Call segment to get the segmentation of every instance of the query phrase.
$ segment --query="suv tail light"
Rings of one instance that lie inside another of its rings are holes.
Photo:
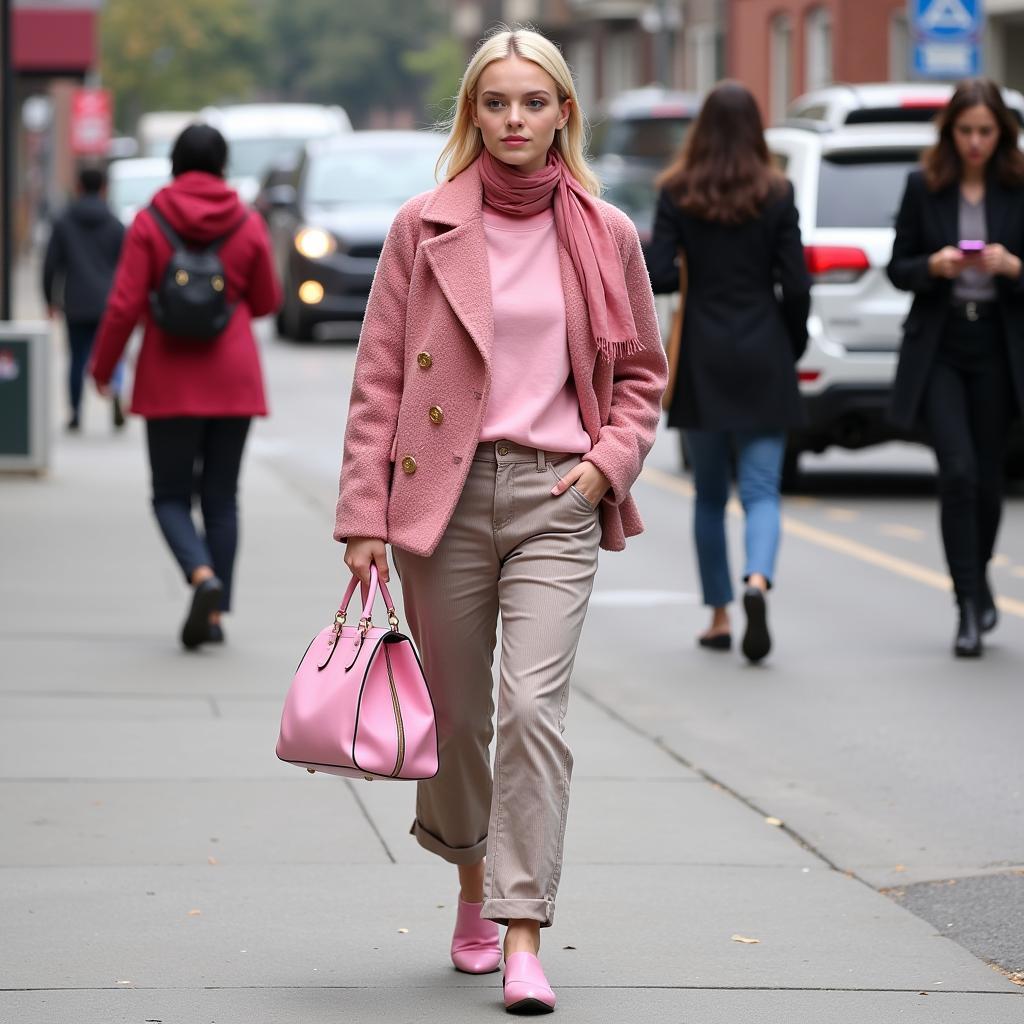
[[[805,251],[806,265],[816,283],[848,284],[856,281],[872,266],[864,250],[853,247],[831,246],[806,246]]]

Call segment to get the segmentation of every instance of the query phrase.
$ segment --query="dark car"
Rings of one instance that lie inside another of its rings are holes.
[[[435,186],[435,165],[446,138],[436,133],[412,131],[367,131],[341,134],[333,138],[308,144],[293,174],[292,184],[278,184],[267,190],[270,227],[285,297],[278,323],[282,335],[298,340],[309,340],[317,333],[337,332],[356,336],[365,311],[372,280],[386,235],[400,206],[408,199]]]
[[[603,186],[603,197],[628,215],[636,225],[645,253],[652,232],[656,198],[654,179],[678,154],[689,128],[700,109],[700,97],[695,94],[652,87],[624,92],[608,102],[594,119],[590,148],[592,165]]]

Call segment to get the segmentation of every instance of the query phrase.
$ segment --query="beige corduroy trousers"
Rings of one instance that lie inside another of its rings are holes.
[[[597,510],[573,487],[557,498],[550,493],[557,480],[580,461],[579,455],[551,454],[501,441],[480,444],[452,520],[430,558],[393,550],[402,585],[407,621],[420,651],[437,718],[440,755],[438,775],[419,784],[413,834],[424,848],[455,864],[474,864],[487,855],[483,917],[504,923],[511,919],[528,919],[551,925],[560,875],[573,755],[562,736],[572,667],[596,572],[601,529]],[[493,780],[488,749],[494,733],[493,662],[499,613],[502,630]]]

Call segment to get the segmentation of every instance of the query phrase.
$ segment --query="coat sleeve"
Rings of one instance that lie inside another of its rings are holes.
[[[808,337],[807,324],[811,301],[811,279],[806,264],[793,188],[790,183],[787,191],[778,228],[774,257],[775,276],[781,290],[780,305],[787,332],[789,336],[795,361],[800,359],[806,349]]]
[[[416,225],[419,219],[415,211],[400,210],[387,236],[374,277],[360,335],[345,436],[333,539],[344,543],[351,537],[366,537],[387,540],[387,516],[392,468],[391,445],[396,432],[404,379],[404,346],[408,297],[417,242]]]
[[[929,273],[928,262],[931,254],[926,249],[923,234],[923,223],[925,190],[923,178],[918,171],[909,175],[896,221],[896,230],[891,259],[887,269],[888,278],[896,288],[917,293],[929,292],[935,289],[938,280]]]
[[[62,221],[58,219],[54,224],[47,247],[43,264],[42,285],[45,302],[50,308],[55,305],[54,298],[57,275],[65,273],[66,258],[64,248]]]
[[[252,265],[249,279],[245,293],[245,300],[253,317],[261,317],[276,312],[282,304],[282,290],[275,270],[271,245],[267,229],[262,217],[258,215],[250,215],[251,227],[257,238],[256,254]]]
[[[142,317],[148,301],[152,251],[145,238],[145,214],[140,212],[134,220],[125,237],[105,312],[96,336],[90,369],[90,373],[99,385],[107,385],[121,357],[133,330]]]
[[[648,269],[653,293],[672,293],[679,289],[678,251],[684,247],[678,229],[676,205],[665,189],[660,192],[656,209],[652,236],[648,252]]]
[[[583,458],[596,466],[610,482],[611,490],[605,499],[619,505],[627,497],[653,444],[661,411],[661,398],[667,383],[668,369],[651,287],[638,236],[634,227],[628,226],[631,236],[624,262],[625,279],[640,347],[633,354],[615,359],[611,402],[607,423],[601,428],[596,444]]]

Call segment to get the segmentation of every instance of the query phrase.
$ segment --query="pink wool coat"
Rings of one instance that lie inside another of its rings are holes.
[[[482,184],[475,164],[452,180],[404,204],[389,233],[373,283],[359,343],[345,442],[334,536],[340,542],[352,537],[375,537],[419,555],[431,555],[445,531],[463,489],[479,439],[491,384],[490,363],[494,332],[488,258],[482,219]],[[598,356],[583,295],[569,252],[559,246],[562,284],[566,303],[568,345],[583,425],[593,446],[584,456],[606,475],[612,487],[601,503],[602,548],[621,551],[627,537],[642,533],[643,525],[630,491],[654,439],[667,372],[649,279],[635,227],[622,212],[602,201],[600,207],[618,245],[641,350],[610,363]]]

